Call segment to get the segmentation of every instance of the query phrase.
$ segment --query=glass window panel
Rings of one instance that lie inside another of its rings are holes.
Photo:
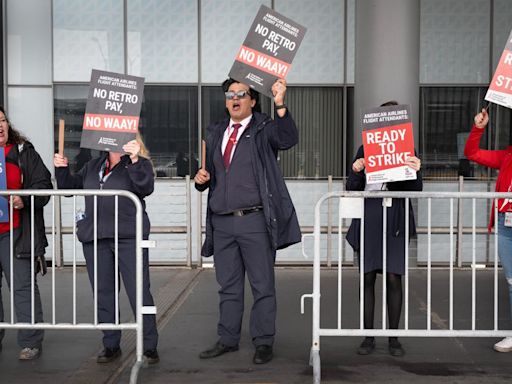
[[[220,83],[225,80],[233,64],[235,56],[244,40],[256,14],[262,4],[270,7],[270,0],[261,1],[243,0],[203,0],[201,3],[201,74],[203,83]]]
[[[344,52],[343,48],[344,36],[344,0],[325,0],[316,2],[307,0],[275,0],[275,10],[308,28],[304,39],[295,57],[288,79],[289,83],[326,84],[343,84],[343,74]]]
[[[124,72],[123,7],[123,0],[53,0],[53,4],[54,76],[54,81],[90,81],[91,69],[107,70],[120,73]]]
[[[351,166],[358,148],[354,146],[355,139],[354,135],[356,130],[355,125],[355,117],[354,113],[355,105],[354,106],[355,98],[354,94],[355,92],[354,87],[347,87],[347,101],[346,99],[347,105],[346,109],[347,113],[347,133],[346,152],[345,156],[346,156],[345,176],[347,176],[349,168]],[[357,129],[357,134],[361,135],[360,129]],[[361,142],[361,140],[358,141]]]
[[[128,73],[145,77],[146,82],[155,82],[194,83],[198,81],[198,48],[197,41],[198,27],[197,2],[186,0],[170,0],[166,1],[152,0],[128,0]]]
[[[343,162],[343,88],[339,87],[289,87],[287,91],[286,102],[299,130],[299,143],[290,150],[278,152],[284,176],[292,178],[324,178],[328,176],[340,177],[344,174],[342,170]]]
[[[435,83],[456,84],[487,83],[489,79],[489,53],[490,13],[488,0],[421,0],[420,52],[420,82],[424,84]]]
[[[421,108],[420,113],[420,155],[422,159],[423,175],[427,177],[456,177],[461,174],[467,177],[488,177],[487,168],[468,162],[463,153],[466,139],[473,123],[473,117],[482,106],[487,104],[483,99],[487,90],[483,87],[422,87],[420,99]],[[481,141],[481,147],[486,148],[488,144],[487,135]]]
[[[51,25],[51,0],[8,0],[7,5],[7,15],[6,19],[7,31],[7,56],[8,84],[36,85],[49,85],[52,81],[51,38],[52,34]]]
[[[86,148],[80,148],[81,134],[89,87],[85,85],[56,85],[54,89],[54,148],[58,151],[58,138],[59,120],[63,118],[65,125],[65,139],[64,152],[68,160],[70,168],[73,172],[79,171],[87,161],[99,154],[98,151],[92,151]]]
[[[197,152],[198,144],[198,112],[197,108],[198,100],[197,86],[146,86],[144,92],[144,99],[139,127],[152,158],[156,169],[157,177],[182,177],[187,174],[195,175],[198,167],[198,156]]]
[[[29,87],[8,87],[8,109],[7,114],[13,125],[26,136],[35,147],[49,170],[53,170],[53,163],[52,128],[52,91],[50,87],[39,87],[35,88]]]
[[[347,7],[347,58],[346,62],[347,70],[347,78],[346,83],[351,84],[355,83],[355,0],[348,0]]]
[[[494,0],[494,13],[493,24],[494,28],[493,35],[493,62],[492,71],[496,68],[498,62],[506,43],[506,41],[511,32],[512,25],[509,20],[512,20],[512,8],[510,0]]]
[[[508,108],[502,107],[492,103],[489,109],[490,119],[489,125],[491,134],[491,149],[506,149],[507,147],[512,145],[512,110]]]

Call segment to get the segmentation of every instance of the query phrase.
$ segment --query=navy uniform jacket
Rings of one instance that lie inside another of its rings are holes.
[[[387,271],[398,274],[405,274],[405,199],[393,199],[392,206],[388,208],[387,215]],[[365,264],[364,273],[370,272],[374,270],[382,270],[382,246],[383,242],[382,235],[383,231],[382,224],[382,199],[374,198],[366,198],[364,215],[365,223],[365,246],[364,250]],[[409,180],[386,183],[388,191],[421,191],[423,187],[421,171],[417,171],[417,180]],[[351,163],[345,190],[364,191],[366,184],[366,175],[364,171],[357,173],[353,172]],[[346,236],[347,240],[355,251],[360,251],[360,219],[353,219]],[[416,228],[412,206],[409,201],[409,238],[416,236]],[[360,146],[354,159],[364,158],[363,146]]]
[[[144,197],[150,195],[154,189],[154,172],[150,161],[140,156],[137,162],[132,164],[128,155],[122,156],[120,162],[111,170],[110,175],[104,182],[100,182],[99,172],[108,155],[106,152],[99,157],[89,161],[78,174],[72,175],[67,167],[56,167],[56,176],[58,187],[64,189],[114,189],[130,191],[137,195],[141,201],[144,210],[143,215],[143,237],[148,238],[150,230],[150,222],[145,207]],[[115,196],[110,196],[97,198],[97,239],[114,238],[115,222]],[[118,238],[135,238],[135,218],[136,208],[130,199],[123,197],[118,197]],[[94,197],[88,195],[85,199],[86,204],[85,217],[77,223],[77,236],[81,242],[94,241]]]
[[[284,248],[301,241],[301,233],[296,213],[277,161],[277,150],[287,150],[298,143],[298,132],[294,121],[288,111],[283,118],[277,117],[275,121],[265,114],[254,112],[248,130],[243,133],[249,133],[254,140],[250,140],[251,158],[257,180],[260,195],[263,206],[263,210],[272,246],[275,250]],[[213,162],[213,148],[217,148],[229,123],[229,118],[221,122],[208,126],[206,136],[206,169],[210,175],[210,181],[202,185],[196,184],[196,189],[202,191],[209,187],[208,200],[216,184]],[[201,253],[205,257],[213,255],[213,230],[211,222],[211,212],[208,207],[206,222],[206,236]]]

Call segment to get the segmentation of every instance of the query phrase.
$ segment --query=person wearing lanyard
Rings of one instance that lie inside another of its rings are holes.
[[[387,209],[386,253],[387,257],[386,271],[387,307],[390,329],[397,329],[399,325],[402,307],[402,277],[405,273],[405,220],[406,209],[409,209],[409,238],[416,236],[416,230],[412,206],[405,207],[405,199],[364,198],[364,265],[360,265],[360,272],[364,274],[364,329],[374,329],[375,288],[377,273],[383,274],[383,206]],[[398,181],[386,183],[366,184],[364,148],[360,145],[350,170],[346,185],[346,190],[363,191],[378,191],[382,190],[397,191],[421,191],[423,187],[420,170],[422,161],[416,156],[407,157],[404,164],[417,172],[417,178],[413,180]],[[361,219],[353,219],[346,236],[347,240],[359,257]],[[370,355],[375,349],[376,343],[374,337],[366,337],[360,345],[356,353],[362,355]],[[391,355],[397,357],[403,356],[405,352],[397,337],[388,337],[388,350]],[[388,101],[380,107],[398,105],[397,101]]]
[[[256,350],[252,360],[256,364],[268,363],[273,357],[276,311],[274,268],[276,250],[301,241],[301,235],[294,207],[283,179],[277,160],[277,151],[292,148],[298,141],[298,130],[284,102],[286,83],[284,79],[277,80],[272,87],[277,116],[275,120],[259,112],[259,94],[248,86],[233,79],[227,79],[223,84],[226,99],[225,106],[230,118],[207,127],[206,141],[206,169],[200,169],[194,178],[196,187],[200,192],[209,187],[206,226],[206,236],[201,254],[206,257],[214,255],[215,268],[217,281],[220,286],[220,317],[217,329],[218,341],[199,355],[201,359],[213,358],[238,349],[244,306],[244,288],[246,271],[253,292],[254,302],[251,313],[250,332]]]
[[[466,142],[464,153],[468,159],[482,165],[499,170],[495,190],[497,192],[510,192],[512,188],[512,145],[502,150],[486,150],[480,149],[479,144],[489,120],[489,116],[485,108],[474,117],[474,123],[469,136]],[[512,319],[512,203],[507,199],[498,199],[498,252],[501,264],[507,281],[509,292],[510,310]],[[494,345],[494,349],[499,352],[512,352],[512,337],[506,337]],[[494,224],[494,204],[493,204],[489,226],[489,232]]]
[[[135,221],[136,208],[130,200],[120,196],[118,200],[118,217],[115,217],[115,196],[98,196],[96,212],[94,208],[94,196],[85,196],[85,216],[77,222],[77,236],[83,245],[83,250],[90,282],[94,293],[94,216],[97,215],[97,266],[98,323],[115,323],[115,239],[115,219],[118,225],[118,255],[119,269],[134,315],[136,308],[136,254]],[[143,207],[143,237],[147,240],[150,230],[150,222],[146,211],[144,198],[152,193],[154,188],[154,171],[149,155],[139,135],[136,140],[132,140],[123,146],[124,155],[116,152],[104,152],[97,158],[91,160],[76,174],[70,174],[67,158],[57,153],[53,156],[58,187],[65,189],[114,189],[131,191],[139,197]],[[144,357],[149,364],[155,364],[160,360],[157,350],[158,336],[155,315],[145,314],[144,319]],[[97,363],[108,363],[118,358],[121,354],[120,344],[121,330],[105,330],[103,340],[104,349],[97,357]],[[143,251],[143,306],[153,306],[153,299],[150,290],[148,251],[146,247]]]

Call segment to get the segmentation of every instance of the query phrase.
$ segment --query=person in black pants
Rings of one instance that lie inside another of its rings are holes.
[[[412,206],[405,208],[405,199],[392,199],[391,204],[387,209],[387,257],[386,274],[387,304],[389,324],[389,329],[397,329],[400,321],[402,305],[402,276],[405,272],[405,209],[409,209],[409,237],[416,236],[416,231]],[[375,285],[377,274],[383,272],[383,200],[379,198],[366,198],[364,204],[364,235],[364,265],[360,265],[360,269],[364,274],[364,329],[373,329],[375,298]],[[364,151],[362,145],[358,150],[348,176],[345,190],[366,191],[421,191],[423,186],[420,170],[422,162],[415,155],[406,159],[405,164],[417,172],[417,180],[410,180],[367,185],[366,181]],[[353,219],[347,234],[347,240],[359,256],[360,244],[360,219]],[[393,356],[402,356],[405,352],[397,337],[389,337],[388,352]],[[375,348],[375,338],[366,336],[357,351],[361,355],[367,355],[373,352]],[[395,101],[390,101],[381,105],[381,107],[399,104]]]
[[[229,78],[223,84],[229,118],[208,127],[206,138],[206,169],[200,169],[195,176],[196,189],[202,191],[209,187],[205,243],[202,249],[202,256],[214,256],[216,276],[220,289],[220,317],[217,330],[219,338],[213,346],[200,354],[200,359],[212,358],[238,349],[244,305],[244,285],[246,271],[251,286],[254,299],[251,315],[250,330],[252,341],[256,349],[253,359],[254,364],[268,363],[273,357],[276,311],[274,268],[276,250],[301,241],[301,235],[294,207],[277,163],[277,151],[292,148],[298,141],[298,130],[284,102],[286,83],[284,79],[277,80],[272,87],[277,114],[275,121],[259,111],[259,94],[247,85]]]
[[[143,237],[147,240],[150,230],[150,223],[145,208],[144,198],[152,193],[154,188],[154,170],[147,151],[140,137],[123,146],[123,150],[127,155],[114,152],[104,152],[97,158],[90,160],[76,175],[69,172],[67,158],[57,154],[53,155],[58,187],[66,189],[115,189],[131,191],[140,198],[143,208]],[[86,196],[85,201],[85,217],[77,222],[77,235],[83,246],[89,278],[94,292],[94,215],[97,214],[97,271],[98,319],[99,323],[115,323],[115,233],[115,196],[97,197],[97,209],[94,213],[94,196]],[[119,269],[134,315],[136,306],[136,261],[135,218],[136,209],[130,199],[118,197],[118,252]],[[159,362],[159,356],[157,351],[158,335],[156,326],[155,315],[144,315],[144,355],[149,365]],[[121,355],[120,343],[121,330],[105,330],[103,340],[104,349],[97,357],[97,363],[109,363]],[[143,248],[143,306],[153,306],[153,299],[150,289],[148,250]]]
[[[13,288],[13,300],[17,323],[43,323],[43,312],[40,293],[36,277],[38,269],[43,276],[46,272],[45,249],[48,244],[45,232],[44,214],[43,209],[49,200],[49,196],[27,196],[12,195],[11,197],[4,196],[0,199],[7,199],[7,211],[2,211],[3,215],[9,216],[8,220],[0,223],[0,322],[4,322],[4,314],[1,289],[2,285],[2,274],[5,278],[9,289]],[[0,105],[0,146],[4,151],[5,159],[4,168],[0,172],[5,172],[6,190],[27,189],[25,190],[52,189],[51,175],[34,147],[23,134],[13,127],[6,115],[4,108]],[[19,360],[25,361],[36,359],[41,355],[44,333],[43,329],[18,329],[17,342],[21,349],[18,356]],[[2,345],[5,329],[0,329],[0,351]],[[38,267],[33,271],[32,261],[36,262]],[[11,255],[11,241],[13,241],[14,251]],[[34,301],[33,314],[31,305],[32,297]],[[9,206],[12,201],[12,217]],[[34,284],[33,297],[32,294],[32,280]]]

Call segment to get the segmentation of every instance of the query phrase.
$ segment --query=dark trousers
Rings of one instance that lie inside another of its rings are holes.
[[[115,323],[115,244],[114,239],[102,239],[97,241],[97,258],[98,262],[97,275],[97,286],[98,323]],[[118,239],[118,251],[119,271],[123,281],[133,313],[135,314],[136,302],[136,256],[135,239]],[[155,315],[144,315],[143,325],[144,333],[144,350],[156,349],[158,340]],[[149,306],[155,305],[150,290],[149,266],[148,257],[148,249],[143,249],[143,304]],[[89,277],[94,293],[94,242],[85,242],[83,248]],[[120,346],[121,330],[104,330],[103,345],[107,348],[116,348]]]
[[[31,258],[19,258],[13,257],[13,272],[14,308],[16,315],[16,321],[19,323],[32,323],[31,306]],[[11,278],[10,273],[10,232],[0,234],[0,290],[2,285],[1,275],[2,271],[6,279],[9,290]],[[42,344],[44,334],[44,330],[33,330],[26,329],[18,331],[17,341],[20,348],[40,348]],[[43,315],[40,294],[35,274],[34,275],[34,312],[35,322],[43,322]],[[4,314],[1,291],[0,294],[0,322],[4,322]],[[0,344],[4,336],[5,330],[0,328]]]
[[[274,341],[276,313],[275,281],[274,274],[275,250],[272,249],[270,240],[266,227],[264,216],[262,212],[256,212],[240,217],[229,215],[213,215],[212,219],[214,243],[214,260],[217,281],[221,287],[219,291],[220,301],[220,317],[218,325],[219,341],[226,345],[233,346],[239,344],[244,305],[245,272],[247,274],[252,291],[254,301],[251,313],[250,324],[250,333],[254,345],[272,345]]]

